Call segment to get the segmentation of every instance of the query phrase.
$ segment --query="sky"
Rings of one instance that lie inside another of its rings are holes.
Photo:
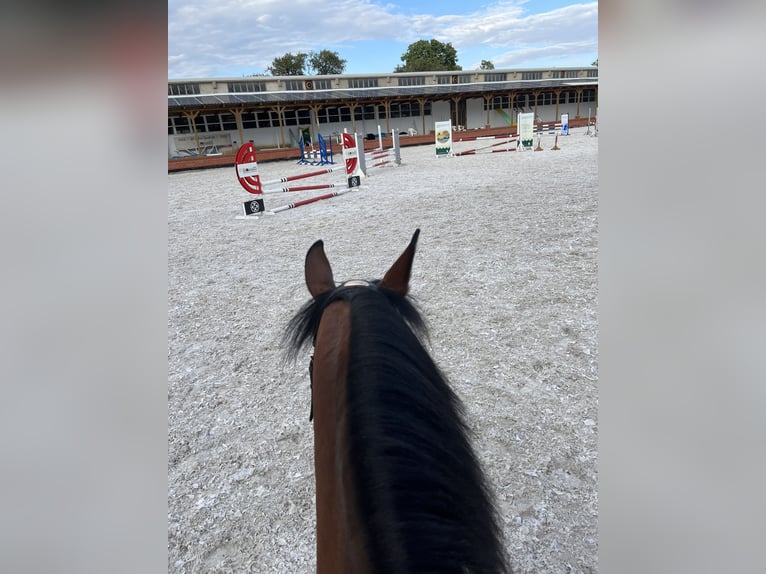
[[[577,3],[565,0],[501,0],[478,2],[467,0],[406,1],[343,0],[168,0],[168,79],[233,78],[265,73],[274,59],[288,53],[333,51],[346,61],[345,74],[375,74],[392,72],[411,43],[423,39],[451,43],[457,52],[459,65],[465,70],[478,69],[482,60],[490,60],[496,68],[568,67],[589,65],[598,58],[598,2]]]

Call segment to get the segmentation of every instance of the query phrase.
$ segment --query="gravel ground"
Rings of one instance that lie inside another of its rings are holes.
[[[552,151],[553,136],[543,136],[543,152],[499,153],[436,159],[432,145],[402,148],[402,167],[376,169],[357,191],[282,213],[237,220],[248,194],[238,184],[233,168],[169,174],[168,265],[169,295],[168,570],[175,573],[218,572],[309,573],[315,570],[313,435],[309,414],[308,355],[292,365],[283,364],[280,337],[289,318],[309,297],[303,281],[303,261],[309,245],[322,238],[337,280],[380,277],[406,246],[415,228],[422,228],[410,287],[431,328],[431,352],[466,405],[469,426],[475,431],[474,445],[497,495],[508,550],[516,573],[593,573],[598,571],[597,494],[597,248],[598,138],[586,136],[584,127],[559,140],[560,151]],[[264,180],[316,170],[288,160],[258,164]],[[266,195],[267,209],[321,192]],[[344,179],[336,173],[296,183],[300,185]]]

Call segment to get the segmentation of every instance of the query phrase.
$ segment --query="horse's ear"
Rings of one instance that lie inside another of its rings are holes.
[[[307,253],[305,263],[305,276],[306,284],[311,295],[315,298],[334,289],[335,285],[331,267],[323,248],[323,241],[318,239],[310,248]]]
[[[408,246],[384,276],[379,285],[398,294],[403,297],[408,294],[411,270],[420,229],[416,229]]]

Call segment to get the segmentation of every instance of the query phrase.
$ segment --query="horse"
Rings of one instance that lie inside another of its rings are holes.
[[[470,442],[463,405],[425,348],[429,333],[421,313],[409,293],[410,274],[420,229],[416,229],[407,248],[379,280],[350,280],[337,285],[321,239],[310,246],[305,259],[305,281],[311,298],[288,323],[285,336],[288,358],[293,361],[313,342],[313,354],[310,360],[311,400],[309,420],[313,419],[316,517],[316,574],[494,574],[510,572],[497,512],[489,485]]]

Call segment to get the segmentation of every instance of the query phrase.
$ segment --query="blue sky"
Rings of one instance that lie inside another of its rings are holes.
[[[458,53],[458,64],[465,70],[478,68],[481,60],[489,60],[498,68],[587,66],[598,58],[598,3],[560,0],[503,0],[479,2],[450,0],[387,2],[368,0],[248,0],[168,0],[168,79],[240,77],[265,71],[274,59],[287,53],[333,51],[346,61],[346,74],[384,73],[393,71],[410,44],[421,39],[433,39],[451,43]]]

